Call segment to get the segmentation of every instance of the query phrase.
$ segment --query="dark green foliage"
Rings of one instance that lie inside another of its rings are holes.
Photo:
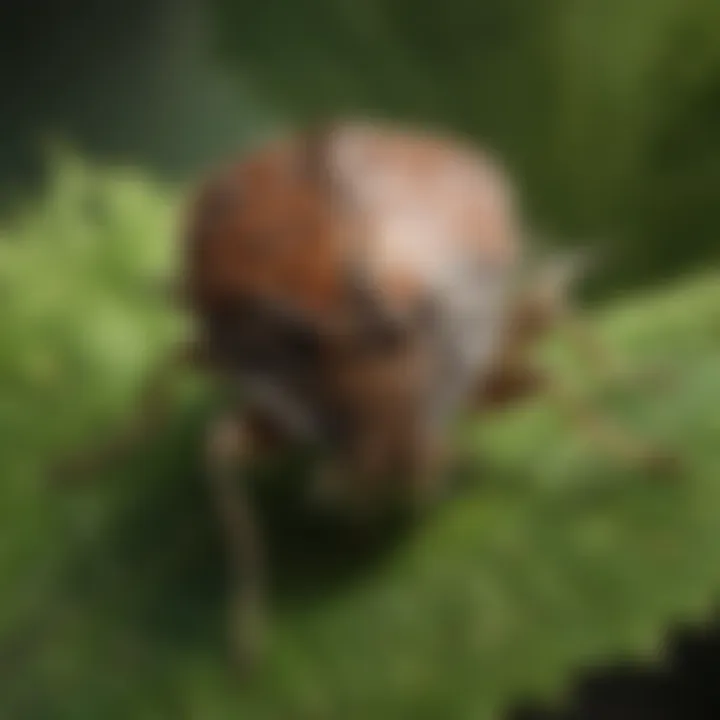
[[[305,0],[301,2],[215,0],[220,54],[238,76],[251,83],[260,97],[294,121],[326,114],[369,112],[452,128],[490,142],[507,156],[524,185],[535,216],[547,227],[565,237],[596,237],[610,259],[603,283],[619,286],[670,275],[682,267],[695,266],[718,259],[720,163],[720,5],[714,0],[447,0],[439,4],[433,0]]]

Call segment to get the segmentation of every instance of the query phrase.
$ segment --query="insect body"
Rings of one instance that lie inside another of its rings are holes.
[[[190,358],[228,385],[231,404],[208,435],[208,470],[226,536],[236,591],[232,607],[244,657],[256,647],[265,583],[261,542],[239,467],[255,455],[298,441],[315,443],[325,451],[326,465],[319,469],[315,492],[342,505],[356,517],[370,518],[389,507],[427,504],[442,492],[453,420],[462,413],[501,405],[549,386],[527,361],[534,342],[568,313],[565,302],[574,271],[572,263],[555,263],[527,275],[524,227],[511,182],[497,161],[465,144],[432,134],[361,122],[346,122],[282,138],[211,174],[201,186],[190,208],[184,239],[183,297],[195,320],[196,337]],[[651,449],[602,423],[585,408],[572,404],[572,418],[612,450],[632,460],[652,458]]]
[[[496,354],[502,335],[509,288],[521,258],[521,238],[511,185],[497,164],[476,151],[433,136],[349,122],[315,133],[301,134],[265,148],[239,164],[217,172],[200,191],[189,225],[187,295],[197,316],[210,363],[248,388],[248,410],[265,415],[289,436],[304,435],[327,445],[347,474],[355,476],[360,495],[372,485],[367,475],[422,465],[417,456],[440,443],[440,435]]]

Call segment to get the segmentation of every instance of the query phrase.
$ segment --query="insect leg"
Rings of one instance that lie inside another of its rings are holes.
[[[210,426],[207,441],[207,475],[216,512],[222,528],[232,586],[229,611],[232,649],[240,670],[247,670],[254,664],[262,650],[264,634],[265,590],[266,573],[263,549],[256,516],[248,490],[246,479],[242,477],[242,466],[246,467],[254,454],[251,425],[234,415],[223,415]]]

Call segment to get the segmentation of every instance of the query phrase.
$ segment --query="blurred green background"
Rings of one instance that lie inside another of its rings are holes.
[[[185,0],[6,2],[0,8],[0,557],[0,718],[53,720],[111,718],[494,718],[523,696],[557,695],[578,667],[633,654],[657,655],[666,627],[709,615],[720,585],[720,284],[717,266],[720,231],[720,8],[716,0],[450,0],[254,0],[247,2]],[[388,116],[463,132],[500,150],[514,169],[538,225],[556,237],[597,242],[609,261],[596,278],[598,331],[633,363],[661,363],[675,380],[663,387],[619,390],[588,377],[560,343],[549,345],[546,359],[635,430],[657,438],[682,454],[685,468],[674,483],[620,469],[573,435],[551,407],[539,401],[468,429],[479,457],[471,486],[415,533],[359,549],[341,531],[298,512],[293,487],[301,483],[303,465],[258,475],[273,556],[275,625],[266,669],[249,687],[237,688],[224,655],[222,550],[204,489],[200,464],[203,424],[218,399],[199,379],[178,389],[172,426],[87,487],[65,492],[47,487],[47,466],[68,448],[107,435],[132,411],[141,379],[183,329],[178,317],[147,289],[173,269],[175,232],[185,190],[204,168],[276,131],[330,113]]]
[[[612,263],[603,281],[612,286],[625,286],[701,265],[718,254],[717,188],[720,183],[720,8],[715,0],[477,0],[446,0],[441,9],[428,0],[250,0],[246,2],[215,0],[129,0],[121,5],[100,0],[72,0],[63,4],[6,2],[1,26],[3,110],[0,120],[0,181],[12,196],[19,174],[36,177],[44,159],[38,141],[60,135],[93,159],[134,163],[163,178],[184,179],[231,149],[242,147],[277,127],[331,114],[378,114],[463,132],[500,150],[517,173],[537,221],[553,235],[599,241]]]

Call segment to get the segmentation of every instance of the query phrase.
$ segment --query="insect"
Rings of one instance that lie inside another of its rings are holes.
[[[442,496],[453,451],[451,426],[460,415],[490,410],[544,390],[554,394],[582,428],[613,452],[633,461],[653,462],[657,450],[619,431],[558,389],[553,379],[541,377],[529,361],[532,347],[555,326],[576,327],[574,337],[589,356],[599,357],[590,337],[573,324],[567,300],[582,266],[573,256],[536,264],[529,261],[527,233],[511,179],[497,160],[469,144],[428,132],[366,122],[346,120],[277,139],[207,176],[191,202],[182,240],[184,267],[180,293],[195,322],[195,338],[180,360],[213,374],[228,390],[229,408],[207,434],[208,477],[224,532],[235,590],[231,604],[239,658],[246,662],[259,649],[266,584],[262,542],[240,469],[259,455],[298,441],[319,445],[325,459],[310,490],[316,498],[368,522],[390,507],[429,507]],[[127,437],[142,435],[148,428],[136,428]]]

